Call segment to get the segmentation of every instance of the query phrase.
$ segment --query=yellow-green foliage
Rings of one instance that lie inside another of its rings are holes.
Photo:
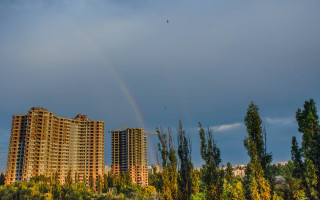
[[[245,197],[242,183],[240,182],[242,181],[235,180],[234,182],[230,183],[229,183],[226,181],[225,180],[224,187],[224,195],[223,193],[224,200],[245,200]]]
[[[96,199],[100,200],[119,199],[154,199],[157,193],[155,188],[153,186],[143,187],[137,184],[127,185],[120,189],[123,193],[117,194],[115,189],[113,193],[108,193],[104,195],[97,194],[83,183],[79,183],[67,184],[62,185],[56,182],[45,182],[41,181],[33,182],[34,180],[28,182],[17,182],[10,185],[0,186],[0,200],[54,200],[58,199],[71,200],[92,200]]]
[[[197,170],[195,169],[194,168],[191,175],[192,177],[192,194],[197,195],[198,195],[199,191],[199,174]]]

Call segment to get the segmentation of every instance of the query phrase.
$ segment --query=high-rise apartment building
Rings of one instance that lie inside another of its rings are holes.
[[[116,130],[110,131],[112,135],[112,173],[114,174],[123,173],[129,170],[131,177],[133,182],[146,186],[148,185],[147,147],[147,136],[144,134],[153,134],[155,133],[145,132],[143,128],[127,128],[123,130]]]
[[[104,122],[96,120],[89,120],[86,115],[77,115],[74,119],[59,117],[55,115],[50,111],[43,108],[32,107],[27,114],[17,115],[13,115],[12,126],[6,176],[6,185],[17,181],[28,180],[32,177],[39,175],[44,175],[48,177],[57,177],[60,182],[64,183],[68,174],[70,172],[74,181],[76,174],[81,181],[85,178],[88,180],[91,173],[95,179],[99,175],[103,176],[104,166]]]

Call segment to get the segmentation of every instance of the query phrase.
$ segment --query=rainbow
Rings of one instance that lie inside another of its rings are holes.
[[[127,98],[139,122],[139,125],[146,130],[146,126],[143,119],[141,112],[140,112],[138,107],[131,94],[124,82],[119,75],[113,66],[108,60],[107,58],[100,49],[90,38],[90,37],[78,28],[77,28],[76,24],[71,21],[71,19],[65,17],[64,15],[64,19],[74,26],[74,28],[81,34],[83,38],[87,43],[102,60],[109,68],[118,82],[123,92]],[[155,157],[155,153],[152,141],[149,141],[151,154],[151,157],[154,165],[156,162]]]
[[[146,127],[140,111],[132,96],[124,82],[120,77],[116,70],[115,69],[110,63],[107,59],[106,57],[101,51],[96,44],[94,44],[92,40],[88,37],[85,37],[87,41],[91,48],[95,50],[95,51],[104,62],[110,69],[118,82],[122,90],[127,97],[127,98],[137,117],[141,126],[145,129]]]
[[[118,82],[123,92],[127,98],[130,104],[134,111],[134,112],[138,119],[140,126],[145,129],[146,127],[140,111],[137,105],[128,89],[123,80],[122,80],[117,72],[100,49],[90,38],[89,36],[79,29],[73,21],[69,18],[65,16],[62,17],[71,24],[78,32],[87,43],[90,47],[102,60],[109,68]]]

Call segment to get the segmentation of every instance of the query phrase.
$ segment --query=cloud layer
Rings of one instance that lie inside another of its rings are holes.
[[[91,1],[85,0],[51,1],[33,0],[26,2],[22,0],[0,2],[0,91],[1,96],[0,115],[0,139],[8,145],[12,115],[25,113],[33,106],[42,106],[63,117],[74,117],[77,113],[87,114],[90,119],[105,120],[106,130],[117,129],[127,126],[141,126],[137,115],[142,116],[148,130],[152,131],[161,125],[175,127],[180,118],[187,129],[201,122],[205,127],[220,124],[213,127],[214,131],[229,134],[214,134],[221,149],[223,161],[231,161],[235,163],[246,163],[247,157],[242,141],[246,134],[245,129],[242,124],[247,107],[252,100],[260,107],[260,114],[265,121],[270,141],[270,150],[274,152],[275,160],[286,160],[290,158],[290,141],[292,135],[298,135],[293,119],[297,108],[301,107],[306,99],[313,98],[319,105],[320,101],[319,84],[320,64],[320,27],[316,25],[320,19],[319,1],[302,1],[296,0],[272,1],[211,1],[207,0],[197,1],[185,0],[152,2],[143,0],[133,1],[95,0]],[[199,142],[197,130],[193,130],[189,133],[193,141],[193,155],[196,164],[201,165]],[[110,134],[106,132],[105,160],[110,166]],[[128,92],[138,108],[138,113],[134,110]],[[8,148],[5,144],[0,147],[0,152],[7,152]],[[156,147],[157,138],[153,138]]]

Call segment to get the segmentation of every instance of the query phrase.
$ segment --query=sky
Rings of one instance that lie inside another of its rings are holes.
[[[61,1],[31,0],[27,2],[22,0],[1,0],[0,6],[0,171],[5,172],[10,137],[12,114],[25,114],[33,106],[44,107],[59,116],[73,118],[79,113],[87,115],[89,119],[105,121],[105,164],[111,166],[111,143],[109,130],[120,129],[126,127],[142,127],[149,131],[155,131],[157,127],[171,128],[175,134],[179,119],[192,142],[192,160],[197,168],[203,164],[200,154],[200,140],[198,130],[198,122],[212,129],[215,141],[221,151],[222,165],[230,162],[234,165],[247,163],[249,158],[243,145],[243,140],[247,135],[244,120],[248,106],[252,100],[259,107],[260,115],[267,132],[267,150],[273,154],[273,163],[290,160],[291,136],[297,136],[300,142],[302,134],[297,131],[295,113],[298,108],[302,108],[304,101],[313,98],[318,106],[320,105],[320,55],[320,14],[319,10],[320,2],[316,0],[304,1],[296,0],[244,1],[234,0],[166,0],[158,1],[136,0],[69,0]],[[148,139],[148,164],[156,164],[157,136],[151,135]]]

